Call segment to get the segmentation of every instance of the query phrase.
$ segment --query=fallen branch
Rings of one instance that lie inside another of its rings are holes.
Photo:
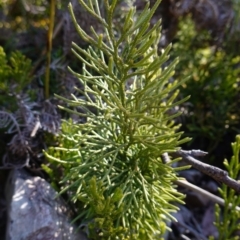
[[[215,177],[220,171],[224,172],[223,176],[227,176],[231,181],[237,182],[238,186],[237,188],[239,192],[240,187],[240,183],[234,180],[229,177],[227,172],[220,169],[207,164],[201,162],[201,161],[197,160],[190,155],[197,156],[204,156],[208,153],[199,150],[195,150],[189,151],[180,150],[176,152],[175,151],[174,155],[181,156],[186,162],[194,167],[200,171],[212,177],[216,180],[220,182],[219,177],[215,178],[211,175],[209,174],[214,174]],[[199,193],[203,195],[210,200],[222,206],[225,206],[225,200],[221,198],[197,186],[189,182],[185,179],[180,179],[175,181],[176,184],[183,187],[187,188],[191,190]],[[168,155],[168,153],[165,153],[161,156],[164,163],[168,163],[171,161]],[[234,208],[239,211],[240,211],[239,207]],[[201,171],[201,169],[204,169],[204,171]],[[218,170],[215,172],[216,168]],[[219,175],[222,176],[222,173]],[[227,184],[229,187],[232,187]],[[226,179],[224,179],[223,184],[225,180]],[[228,207],[231,207],[231,203],[230,206]]]
[[[225,184],[229,187],[233,189],[237,192],[240,193],[240,183],[237,181],[233,179],[228,176],[228,172],[223,170],[219,168],[202,162],[194,158],[195,155],[202,156],[208,154],[199,150],[186,151],[182,150],[179,150],[175,152],[176,155],[183,158],[186,162],[203,173],[211,177],[217,181]]]

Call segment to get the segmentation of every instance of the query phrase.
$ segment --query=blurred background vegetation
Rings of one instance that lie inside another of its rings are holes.
[[[240,42],[240,2],[236,0],[208,0],[204,1],[190,0],[163,0],[152,21],[162,18],[162,35],[159,45],[159,51],[169,44],[173,43],[170,62],[174,57],[179,57],[180,61],[176,70],[175,79],[189,78],[188,83],[181,88],[181,97],[191,96],[190,100],[181,106],[182,116],[177,119],[176,123],[181,124],[185,135],[192,137],[192,141],[183,147],[189,149],[200,149],[210,152],[208,162],[217,165],[221,165],[223,159],[232,155],[230,142],[233,142],[240,129]],[[74,92],[74,85],[80,86],[78,80],[67,71],[68,64],[74,69],[80,71],[81,67],[70,53],[71,44],[72,40],[82,47],[87,45],[76,34],[67,9],[68,0],[1,0],[0,5],[0,90],[1,110],[15,111],[14,107],[14,101],[11,97],[11,93],[26,94],[33,100],[39,98],[39,94],[44,95],[44,88],[49,84],[49,94],[44,96],[52,98],[54,93],[64,96],[69,96],[69,93]],[[101,32],[97,22],[81,9],[78,8],[77,0],[72,1],[78,21],[85,30],[89,33],[89,26],[92,25]],[[133,3],[140,12],[145,5],[145,0],[130,1],[122,0],[119,3],[119,12],[114,23],[116,30],[121,21],[121,16]],[[49,77],[46,76],[49,69]],[[173,112],[180,109],[172,109]],[[49,83],[45,78],[49,78]]]

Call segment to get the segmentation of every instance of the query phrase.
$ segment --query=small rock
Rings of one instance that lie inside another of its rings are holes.
[[[40,177],[31,176],[23,169],[18,170],[12,170],[6,186],[6,199],[8,204],[7,211],[8,218],[7,227],[6,240],[87,240],[85,234],[77,230],[77,227],[71,224],[70,210],[65,203],[60,197],[56,197],[58,193],[52,188],[50,184]]]

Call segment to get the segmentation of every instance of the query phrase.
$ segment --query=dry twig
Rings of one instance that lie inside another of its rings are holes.
[[[173,154],[182,157],[186,162],[194,167],[200,171],[212,177],[216,180],[224,183],[230,187],[233,186],[235,187],[232,187],[234,190],[239,192],[240,188],[240,183],[234,180],[229,177],[227,172],[222,170],[218,168],[201,162],[201,161],[197,160],[191,156],[205,156],[207,153],[200,150],[194,150],[188,151],[180,150],[176,152]],[[195,185],[188,182],[188,181],[184,179],[180,179],[174,182],[176,183],[176,184],[183,187],[187,188],[193,191],[198,192],[203,195],[210,200],[222,206],[225,206],[225,201],[221,198]],[[165,153],[161,156],[164,163],[168,163],[171,161],[168,155],[168,153]],[[236,207],[236,210],[240,211],[240,207]],[[230,181],[230,186],[229,184]]]
[[[199,154],[202,152],[202,156],[208,154],[206,153],[199,150],[186,151],[182,150],[179,150],[175,152],[176,155],[183,158],[186,162],[203,173],[211,177],[217,181],[225,184],[229,187],[233,189],[237,192],[240,193],[240,183],[237,181],[233,179],[228,176],[228,172],[223,170],[219,168],[202,162],[198,160],[193,157],[194,153],[198,153]]]

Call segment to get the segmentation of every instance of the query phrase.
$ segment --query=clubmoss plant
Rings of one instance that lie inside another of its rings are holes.
[[[240,211],[239,207],[240,203],[240,196],[236,192],[225,185],[221,185],[223,186],[219,189],[221,195],[225,202],[225,206],[221,214],[220,205],[216,205],[216,220],[215,225],[217,226],[219,233],[219,240],[232,239],[236,240],[240,239],[239,235],[240,225],[239,221],[240,217]],[[230,177],[234,179],[238,179],[240,171],[239,157],[240,149],[240,135],[237,135],[236,142],[232,143],[233,155],[229,163],[225,158],[224,164],[227,170]]]
[[[173,119],[181,113],[170,115],[170,110],[186,100],[175,101],[179,92],[178,88],[186,81],[168,81],[173,75],[177,60],[172,61],[166,68],[161,67],[168,59],[169,45],[159,56],[158,51],[158,43],[160,35],[160,20],[154,26],[150,26],[150,20],[161,1],[157,0],[151,10],[148,3],[142,12],[137,16],[135,8],[129,8],[119,32],[115,31],[113,21],[117,0],[110,1],[104,0],[105,19],[101,14],[97,0],[91,0],[87,1],[79,0],[81,6],[98,20],[104,27],[104,32],[98,35],[92,27],[93,37],[89,36],[78,24],[71,3],[69,9],[78,33],[89,45],[88,49],[83,49],[72,43],[73,53],[83,64],[82,73],[77,73],[70,69],[83,85],[84,89],[76,89],[82,94],[82,98],[78,98],[73,95],[71,100],[58,96],[68,104],[67,108],[59,107],[87,120],[82,124],[75,123],[71,120],[63,122],[62,133],[59,138],[59,147],[49,149],[46,155],[50,161],[55,160],[63,171],[64,177],[61,183],[64,188],[61,192],[67,192],[78,208],[78,218],[88,222],[87,229],[95,230],[95,239],[159,239],[166,229],[165,221],[173,219],[171,213],[177,211],[176,202],[182,203],[183,195],[176,190],[173,181],[177,179],[176,170],[169,165],[162,162],[161,155],[166,152],[176,151],[181,143],[188,141],[187,137],[181,140],[181,133],[177,131],[179,126],[174,126]],[[103,198],[111,203],[107,214],[104,207]],[[106,230],[105,226],[112,226],[111,234]]]

